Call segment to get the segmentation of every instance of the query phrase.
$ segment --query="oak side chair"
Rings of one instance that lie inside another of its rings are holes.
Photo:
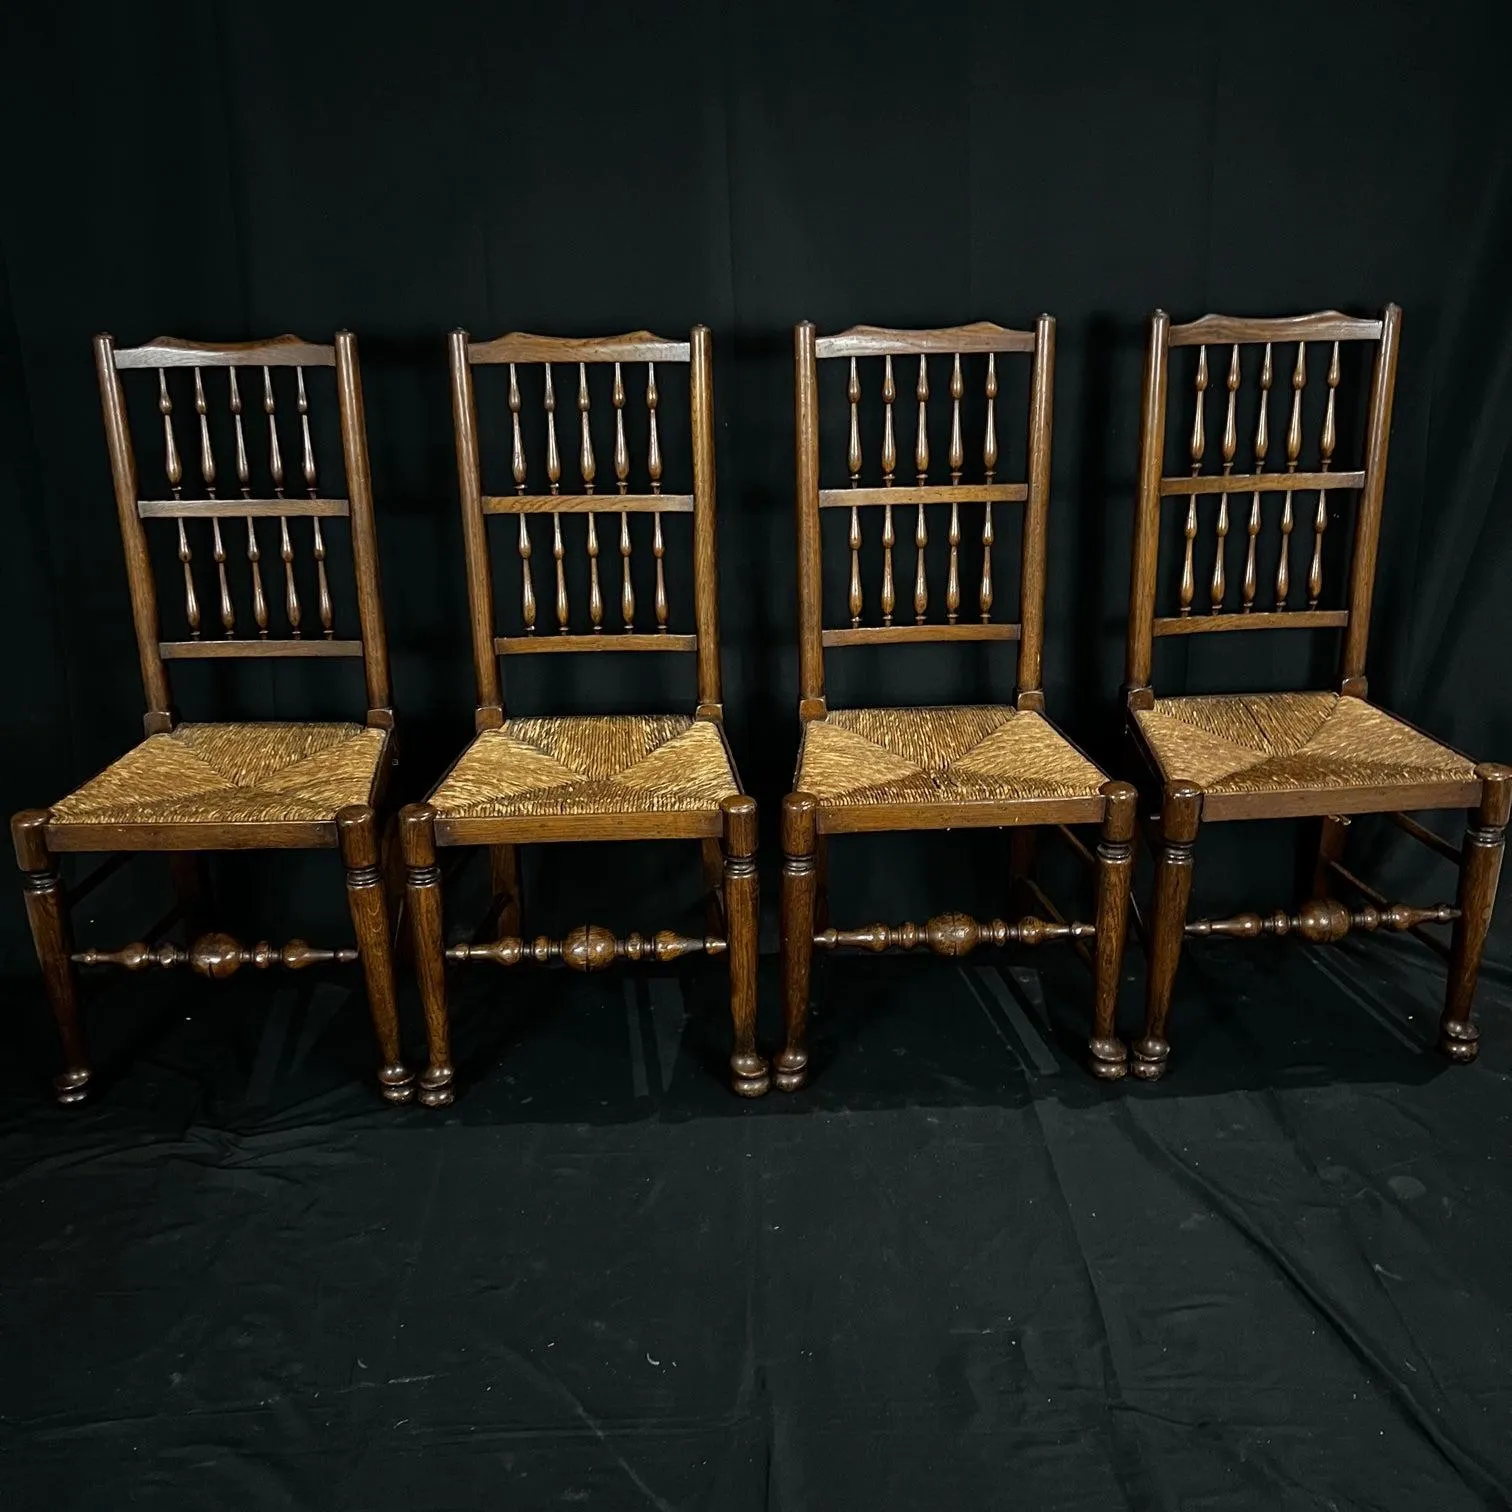
[[[1125,1075],[1126,1051],[1113,1026],[1133,863],[1136,791],[1126,782],[1111,781],[1047,719],[1041,682],[1054,359],[1054,320],[1042,315],[1033,331],[1014,331],[986,322],[946,329],[894,330],[863,326],[822,338],[808,322],[795,328],[796,432],[801,745],[794,790],[784,801],[781,916],[785,1041],[772,1073],[779,1089],[796,1091],[808,1077],[806,1033],[812,952],[837,948],[927,950],[955,958],[983,945],[1069,939],[1090,958],[1095,981],[1089,1066],[1110,1081]],[[1015,827],[1013,875],[1049,916],[980,922],[962,913],[942,913],[924,924],[815,929],[817,907],[828,917],[824,849],[829,836],[864,831]],[[847,647],[932,642],[1018,644],[1017,691],[1012,705],[831,709],[825,698],[825,652]],[[1026,873],[1033,826],[1057,826],[1096,874],[1096,923],[1068,921]],[[996,410],[1000,357],[1031,357],[1027,482],[1001,482]],[[818,362],[849,361],[848,487],[820,487]],[[994,505],[1024,504],[1018,623],[993,619]],[[847,625],[822,628],[821,510],[848,509],[850,564]],[[929,359],[949,360],[949,482],[929,482],[932,459],[928,427]],[[986,407],[979,482],[964,482],[966,451],[962,433],[963,355],[982,365]],[[883,418],[880,487],[862,481],[861,362],[880,367]],[[897,481],[896,359],[915,383],[914,486]],[[862,512],[881,517],[880,624],[863,625]],[[928,508],[948,507],[949,569],[943,600],[931,599],[926,567]],[[911,599],[899,615],[894,570],[898,512],[910,511],[915,556]],[[981,521],[980,550],[969,549],[969,563],[981,571],[962,609],[962,505]],[[1066,825],[1101,825],[1096,857]]]
[[[429,1065],[420,1080],[420,1100],[431,1107],[449,1104],[454,1094],[445,980],[445,960],[564,965],[586,973],[624,961],[669,962],[689,953],[728,954],[734,1040],[731,1083],[738,1094],[757,1097],[768,1090],[769,1068],[755,1048],[757,944],[756,805],[741,789],[723,730],[719,649],[711,337],[700,325],[687,341],[666,340],[643,331],[597,340],[514,334],[476,344],[460,329],[450,337],[450,368],[475,675],[477,734],[424,804],[405,807],[400,818],[415,955],[429,1044]],[[710,924],[705,936],[615,934],[590,923],[558,940],[522,936],[518,847],[529,842],[698,839],[701,843]],[[513,717],[505,712],[498,658],[521,653],[681,652],[696,655],[698,703],[692,715]],[[438,846],[488,846],[495,894],[479,942],[444,947]],[[483,494],[473,369],[508,366],[513,493]],[[692,493],[665,492],[658,408],[668,367],[689,372]],[[487,521],[495,515],[513,516],[513,547],[520,560],[521,634],[497,635]],[[691,515],[695,631],[673,632],[665,578],[663,516]],[[520,367],[542,367],[546,492],[532,492],[521,413]],[[595,491],[600,469],[591,426],[590,368],[608,378],[612,366],[614,490]],[[576,378],[578,492],[563,492],[554,366]],[[648,617],[633,580],[631,517],[651,515],[654,596]],[[575,631],[565,563],[568,530],[587,547],[587,628]],[[606,610],[600,576],[600,516],[618,517],[619,611]],[[549,514],[554,585],[537,604],[530,521]],[[632,492],[630,428],[644,435],[644,492]],[[634,421],[627,414],[627,395],[643,375],[644,386]]]
[[[1367,701],[1366,657],[1401,324],[1401,309],[1389,304],[1379,318],[1359,319],[1332,312],[1280,319],[1243,319],[1214,315],[1176,326],[1159,310],[1151,318],[1144,377],[1139,479],[1127,646],[1127,706],[1130,736],[1161,791],[1144,1032],[1132,1055],[1135,1075],[1155,1080],[1168,1065],[1167,1021],[1175,973],[1185,936],[1241,939],[1297,934],[1314,945],[1337,941],[1353,930],[1411,932],[1449,960],[1448,992],[1437,1043],[1450,1060],[1468,1063],[1479,1048],[1471,1005],[1495,895],[1512,795],[1512,768],[1477,764]],[[1282,817],[1323,820],[1310,900],[1298,910],[1187,922],[1198,823]],[[1153,641],[1161,636],[1276,629],[1344,631],[1336,690],[1159,698],[1152,685]],[[1459,868],[1458,897],[1454,906],[1392,903],[1342,863],[1351,815],[1379,813]],[[1362,463],[1355,471],[1335,468],[1340,419],[1341,346],[1367,343],[1373,357]],[[1165,440],[1172,351],[1196,347],[1189,475],[1165,476]],[[1336,493],[1358,494],[1343,608],[1320,607],[1331,542],[1330,501]],[[1176,614],[1156,614],[1162,501],[1175,498],[1186,509]],[[1463,846],[1457,848],[1404,811],[1459,808],[1471,810]],[[1254,409],[1249,472],[1233,471],[1241,427],[1238,408],[1247,368]],[[1214,499],[1212,575],[1198,586],[1199,500]],[[1232,501],[1248,500],[1242,573],[1233,574],[1226,547]],[[1304,457],[1304,393],[1310,379],[1325,386],[1314,454]],[[1224,387],[1218,472],[1208,460],[1207,390]],[[1280,494],[1274,567],[1257,551],[1264,523],[1262,496]],[[1270,415],[1272,386],[1290,390],[1284,430],[1273,445]],[[1423,926],[1453,924],[1448,946]],[[1341,890],[1364,901],[1352,909],[1337,896]],[[1265,470],[1284,447],[1284,467]]]
[[[19,812],[11,824],[31,927],[66,1064],[53,1085],[60,1104],[82,1103],[92,1080],[76,995],[76,965],[115,965],[130,970],[187,967],[205,978],[228,978],[243,965],[300,969],[317,963],[361,961],[381,1056],[380,1089],[391,1103],[413,1098],[414,1079],[401,1060],[388,918],[375,813],[392,764],[392,716],[360,375],[355,338],[341,331],[332,345],[312,345],[290,335],[255,343],[216,345],[165,338],[119,351],[108,334],[95,338],[96,365],[147,710],[144,741],[51,808]],[[207,902],[200,852],[339,848],[357,948],[319,949],[300,940],[244,946],[226,932],[201,932]],[[363,723],[180,723],[173,706],[166,664],[174,661],[250,657],[362,658],[368,708]],[[73,891],[76,901],[137,852],[167,852],[179,902],[144,939],[115,950],[74,950],[57,857],[70,852],[114,853]],[[305,371],[333,367],[348,498],[329,496],[318,484]],[[121,374],[154,372],[166,490],[140,483]],[[183,582],[185,638],[164,640],[146,523],[150,521],[173,522]],[[322,521],[348,520],[360,638],[337,639]],[[191,410],[189,446],[198,452],[199,489],[189,480],[176,429],[176,402]],[[234,439],[234,480],[218,466],[211,436],[227,420]],[[279,439],[279,400],[296,413],[297,452]],[[200,601],[207,534],[213,566],[210,601]],[[190,942],[180,946],[164,938],[181,919]],[[316,583],[315,617],[299,596]],[[236,583],[235,556],[244,556],[247,577]]]

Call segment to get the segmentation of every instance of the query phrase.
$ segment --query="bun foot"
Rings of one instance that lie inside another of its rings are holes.
[[[427,1107],[434,1108],[449,1106],[454,1102],[453,1071],[451,1065],[429,1067],[421,1077],[418,1097],[421,1104]]]
[[[1128,1052],[1122,1041],[1116,1038],[1094,1038],[1089,1043],[1089,1068],[1094,1076],[1107,1081],[1115,1081],[1125,1078],[1128,1068]]]
[[[1141,1080],[1152,1081],[1160,1079],[1165,1072],[1169,1055],[1169,1045],[1165,1041],[1146,1037],[1134,1046],[1130,1068],[1135,1076]]]
[[[731,1087],[736,1095],[748,1098],[760,1098],[770,1090],[771,1078],[768,1064],[764,1057],[754,1054],[737,1054],[731,1058]]]
[[[796,1092],[806,1084],[808,1075],[808,1056],[806,1050],[789,1048],[782,1051],[776,1058],[773,1079],[777,1089],[786,1092]]]
[[[53,1081],[54,1096],[58,1106],[77,1106],[87,1101],[92,1075],[91,1069],[84,1067],[73,1067],[59,1074]]]
[[[1479,1034],[1474,1022],[1452,1019],[1441,1020],[1438,1048],[1449,1060],[1466,1065],[1477,1058]]]
[[[415,1078],[413,1073],[400,1062],[381,1067],[378,1077],[381,1094],[386,1101],[396,1104],[406,1104],[413,1101],[415,1094]]]

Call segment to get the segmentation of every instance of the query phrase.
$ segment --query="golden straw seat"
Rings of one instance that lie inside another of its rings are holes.
[[[1212,315],[1178,326],[1159,310],[1152,316],[1147,350],[1125,678],[1129,735],[1148,772],[1159,812],[1144,1032],[1133,1051],[1132,1070],[1147,1080],[1162,1076],[1170,1055],[1167,1027],[1176,972],[1186,936],[1245,939],[1296,934],[1315,945],[1338,941],[1354,931],[1406,931],[1448,958],[1450,975],[1438,1046],[1452,1061],[1470,1061],[1479,1047],[1471,1010],[1512,806],[1512,768],[1473,761],[1369,702],[1365,672],[1402,313],[1392,304],[1376,319],[1330,311],[1278,320]],[[1188,921],[1194,846],[1201,822],[1310,817],[1322,820],[1309,900],[1298,909]],[[1213,636],[1214,649],[1238,645],[1235,633],[1280,631],[1343,632],[1335,689],[1161,697],[1153,684],[1156,640]],[[1456,901],[1420,907],[1393,902],[1342,863],[1352,815],[1381,814],[1459,869]],[[1348,353],[1362,351],[1371,361],[1362,451],[1354,466],[1340,465],[1339,444]],[[1173,369],[1183,360],[1192,386],[1181,468],[1168,474],[1166,429]],[[1163,511],[1174,504],[1181,558],[1168,574],[1176,601],[1161,613]],[[1410,816],[1409,810],[1470,810],[1463,843],[1458,846]],[[1349,498],[1355,497],[1346,582],[1330,594],[1328,565],[1346,555],[1337,524]],[[1447,942],[1426,926],[1453,925]]]
[[[334,823],[338,811],[352,804],[372,804],[388,744],[388,730],[348,723],[304,724],[182,724],[169,733],[155,734],[51,808],[53,826],[121,825],[170,826],[312,823]]]
[[[482,731],[428,800],[439,816],[449,819],[625,814],[717,816],[723,799],[737,795],[740,788],[718,725],[711,721],[676,715],[542,717],[507,720],[501,728]]]
[[[1007,706],[960,706],[931,708],[841,708],[804,724],[796,786],[829,807],[998,801],[1044,798],[1097,799],[1106,777],[1040,714]]]
[[[361,383],[355,339],[342,331],[329,346],[284,336],[260,342],[215,345],[164,338],[119,351],[107,334],[95,338],[96,364],[147,712],[145,740],[51,807],[18,813],[11,825],[33,934],[66,1063],[53,1088],[63,1104],[84,1101],[92,1079],[76,997],[75,966],[118,965],[130,971],[182,967],[215,979],[241,969],[361,961],[380,1056],[379,1089],[391,1103],[414,1098],[414,1077],[402,1063],[377,812],[394,757],[388,669]],[[301,940],[243,945],[229,934],[205,928],[208,899],[207,851],[339,849],[357,947],[317,948]],[[367,704],[365,722],[179,723],[169,686],[168,665],[180,661],[263,659],[360,660]],[[75,889],[79,898],[134,852],[168,852],[177,907],[142,939],[115,950],[74,951],[58,853],[114,853]],[[183,584],[180,638],[164,638],[148,527],[176,536],[175,574]],[[144,373],[160,447],[148,481],[139,473],[122,374]],[[322,486],[313,418],[326,410],[327,373],[338,419],[346,498]],[[328,559],[332,543],[349,539],[358,635],[341,639]],[[166,938],[179,922],[186,928],[183,944]]]
[[[1359,698],[1344,698],[1327,691],[1157,698],[1152,709],[1135,711],[1135,721],[1165,780],[1183,778],[1202,787],[1210,812],[1228,795],[1327,793],[1330,810],[1348,803],[1349,789],[1450,787],[1452,802],[1475,801],[1479,784],[1472,761]]]
[[[692,953],[729,956],[732,1088],[743,1096],[766,1093],[770,1069],[755,1047],[757,941],[756,806],[742,790],[724,735],[719,656],[711,337],[702,325],[681,343],[641,332],[594,340],[514,333],[482,344],[454,331],[449,351],[476,694],[475,737],[427,799],[402,811],[400,825],[417,970],[430,1051],[418,1096],[429,1107],[455,1098],[445,962],[483,961],[506,967],[558,963],[586,973],[624,962],[669,962]],[[600,925],[581,925],[558,940],[523,935],[518,847],[525,844],[648,839],[700,841],[706,911],[703,935],[615,933]],[[548,656],[561,668],[576,654],[689,653],[696,659],[697,703],[691,714],[513,717],[505,711],[499,657]],[[473,943],[446,945],[437,847],[486,846],[490,855],[494,901]],[[493,383],[498,416],[508,402],[512,492],[484,493],[476,391]],[[673,374],[686,375],[691,467],[682,493],[665,477],[661,430]],[[498,634],[488,522],[498,516],[520,565],[516,633]],[[674,631],[668,585],[669,534],[691,524],[693,631]],[[576,471],[579,488],[563,488],[563,451]],[[566,566],[569,550],[575,566],[586,558],[586,590]],[[576,410],[575,423],[558,420],[558,405]]]
[[[814,949],[921,950],[956,958],[980,946],[1071,939],[1094,967],[1094,999],[1089,1050],[1093,1073],[1111,1080],[1125,1075],[1127,1055],[1113,1028],[1132,869],[1136,790],[1108,779],[1047,719],[1041,680],[1053,400],[1054,320],[1042,315],[1034,331],[1016,331],[986,322],[946,329],[900,330],[863,326],[822,338],[808,322],[795,329],[796,505],[798,535],[800,747],[793,789],[784,800],[781,923],[785,1042],[773,1065],[776,1086],[794,1092],[809,1078],[807,1024]],[[832,836],[859,832],[944,830],[956,828],[1012,828],[1008,873],[1013,897],[1037,910],[1008,921],[943,912],[924,923],[828,928],[827,847]],[[826,652],[932,642],[967,650],[1018,644],[1017,688],[1012,704],[830,708],[825,693]],[[1066,918],[1030,875],[1037,827],[1059,828],[1095,874],[1095,922]],[[1005,480],[997,426],[998,380],[1020,356],[1031,359],[1023,482]],[[820,365],[844,380],[850,433],[845,486],[820,486]],[[846,623],[825,627],[822,549],[825,512],[838,525],[848,523],[849,573]],[[995,580],[994,547],[1018,504],[1023,507],[1017,622],[1001,612],[1015,585]],[[865,385],[880,398],[879,475],[867,478],[861,402]],[[968,369],[984,415],[969,470],[962,421]],[[948,401],[949,450],[932,454],[930,432],[931,358],[934,392]],[[930,532],[949,551],[943,591],[927,570]],[[873,596],[863,580],[863,551],[880,547],[881,575]],[[901,399],[917,417],[901,446],[894,406]],[[1100,825],[1096,855],[1065,826]]]

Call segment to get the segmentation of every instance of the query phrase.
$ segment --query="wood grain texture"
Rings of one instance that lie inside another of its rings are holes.
[[[619,335],[593,338],[561,337],[515,332],[481,343],[469,342],[465,352],[469,364],[587,362],[654,362],[685,363],[691,360],[691,342],[665,339],[643,330]]]
[[[770,1088],[770,1068],[756,1045],[759,906],[756,855],[758,833],[756,802],[745,794],[723,800],[723,894],[728,942],[732,1051],[730,1061],[732,1088],[738,1096],[759,1097]]]
[[[1028,484],[950,484],[864,488],[822,489],[818,495],[818,508],[860,507],[886,505],[924,505],[958,503],[1023,502],[1029,497]]]
[[[245,659],[363,658],[365,645],[359,640],[317,640],[295,639],[284,640],[262,637],[197,641],[159,642],[158,651],[163,660]]]
[[[853,646],[937,642],[1012,642],[1020,639],[1021,628],[1017,623],[935,623],[883,626],[865,626],[823,630],[820,636],[822,647],[829,648]]]
[[[1193,848],[1203,810],[1203,793],[1192,784],[1177,782],[1166,787],[1161,812],[1161,840],[1157,857],[1146,982],[1146,1012],[1143,1036],[1134,1047],[1131,1070],[1143,1080],[1154,1080],[1163,1075],[1169,1055],[1165,1032],[1177,967],[1179,963],[1192,882]]]
[[[1335,310],[1298,316],[1274,318],[1250,318],[1211,314],[1190,322],[1170,326],[1169,344],[1172,348],[1197,345],[1255,342],[1286,342],[1318,340],[1378,340],[1382,334],[1382,319],[1350,317]]]
[[[530,654],[587,652],[696,652],[699,648],[699,637],[692,634],[648,633],[621,633],[610,636],[570,633],[544,636],[530,635],[494,637],[493,643],[496,655],[526,655]]]
[[[1156,638],[1221,632],[1287,629],[1336,629],[1348,627],[1351,615],[1346,610],[1300,610],[1296,611],[1268,611],[1236,615],[1211,613],[1155,617],[1151,622],[1151,634]]]
[[[119,370],[180,367],[239,367],[336,366],[335,350],[332,346],[309,343],[294,335],[285,335],[268,340],[234,343],[201,343],[163,336],[138,347],[115,350],[114,365]]]
[[[611,501],[601,496],[590,494],[559,494],[481,495],[480,504],[484,514],[585,513],[606,508],[629,513],[655,513],[690,514],[695,512],[695,499],[693,494],[616,494]]]
[[[959,353],[1033,352],[1035,342],[1034,333],[1008,329],[990,322],[982,321],[954,327],[931,329],[904,329],[867,325],[858,325],[830,336],[817,338],[815,348],[816,358],[927,354],[951,355]]]

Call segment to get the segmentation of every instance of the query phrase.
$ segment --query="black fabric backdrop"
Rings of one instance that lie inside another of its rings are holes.
[[[22,1508],[759,1508],[1504,1508],[1512,1505],[1507,1419],[1510,1005],[1503,971],[1482,980],[1480,1061],[1454,1069],[1428,1050],[1443,988],[1439,962],[1409,943],[1351,939],[1335,949],[1193,942],[1178,981],[1169,1078],[1108,1088],[1083,1073],[1087,978],[1067,952],[947,962],[826,959],[816,972],[813,1086],[748,1106],[721,1085],[729,1038],[718,962],[595,976],[458,974],[453,993],[461,1099],[444,1114],[382,1106],[371,1091],[372,1042],[354,972],[93,978],[98,1105],[59,1114],[42,1097],[57,1046],[38,982],[8,979],[0,1084],[0,1504]],[[472,697],[443,342],[445,330],[715,330],[726,701],[735,749],[771,823],[795,747],[790,325],[1060,318],[1046,681],[1052,712],[1115,769],[1139,371],[1147,311],[1407,310],[1370,673],[1379,700],[1480,757],[1511,756],[1506,445],[1512,408],[1512,163],[1502,4],[1117,5],[344,7],[212,4],[6,7],[0,15],[0,596],[8,638],[0,801],[45,804],[137,739],[142,704],[89,351],[92,332],[226,339],[352,327],[361,339],[406,795],[420,794],[470,733]],[[831,855],[839,921],[1002,906],[1003,840],[988,835],[856,839]],[[532,926],[697,922],[697,871],[687,846],[529,858]],[[225,921],[247,935],[346,937],[340,873],[332,857],[239,858],[216,878]],[[360,678],[289,666],[175,680],[186,715],[356,712]],[[1199,907],[1290,902],[1307,831],[1209,830],[1198,849]],[[1012,688],[1011,661],[853,654],[830,661],[835,700],[942,699]],[[519,710],[692,699],[657,657],[507,668]],[[1216,687],[1225,651],[1256,687],[1330,680],[1303,637],[1221,636],[1224,646],[1162,648],[1162,686]],[[155,916],[167,878],[149,861],[90,895],[80,937],[114,944]],[[1409,896],[1445,897],[1452,880],[1377,822],[1358,838]],[[17,889],[0,888],[0,970],[34,972]],[[763,960],[762,1040],[776,1036],[776,961]],[[1137,1023],[1143,958],[1129,952],[1121,1023]],[[407,976],[399,989],[412,1043],[419,1011]],[[477,869],[451,895],[480,906]]]
[[[406,796],[418,795],[469,734],[472,696],[444,358],[444,332],[684,330],[702,320],[715,330],[726,698],[735,751],[770,820],[792,769],[795,717],[790,326],[805,316],[821,325],[1060,319],[1046,682],[1051,711],[1115,767],[1141,344],[1147,311],[1270,313],[1402,303],[1406,318],[1371,666],[1373,691],[1387,705],[1484,759],[1512,752],[1512,709],[1496,669],[1509,626],[1506,446],[1512,397],[1510,130],[1495,80],[1497,4],[1014,6],[849,7],[811,2],[743,6],[10,6],[5,18],[0,109],[10,149],[0,170],[0,455],[10,672],[2,793],[11,808],[49,802],[137,738],[141,703],[88,343],[100,328],[131,344],[161,333],[220,339],[353,328],[363,356]],[[986,690],[959,658],[845,653],[830,660],[836,701],[924,700]],[[922,906],[940,905],[961,868],[996,875],[997,847],[873,845],[856,907],[912,905],[902,873],[919,878]],[[1159,663],[1164,686],[1215,686],[1224,652],[1254,684],[1328,680],[1291,637],[1227,637]],[[324,909],[340,929],[343,903],[318,862],[280,861],[276,887],[249,861],[227,887],[258,930]],[[285,716],[319,708],[308,668],[247,674],[230,692],[210,678],[176,679],[185,712]],[[565,666],[509,670],[516,708],[667,699],[625,667]],[[641,923],[694,879],[637,855]],[[1233,873],[1233,838],[1211,834],[1199,855],[1199,898],[1216,903]],[[1252,905],[1284,901],[1295,851],[1276,839],[1271,870]],[[1,912],[5,966],[29,961],[16,899]],[[325,707],[358,708],[358,687],[332,674]]]

